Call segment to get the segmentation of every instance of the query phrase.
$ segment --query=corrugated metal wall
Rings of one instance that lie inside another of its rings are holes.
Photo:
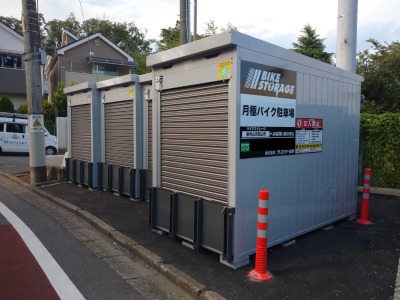
[[[152,117],[152,113],[153,109],[152,100],[149,100],[148,103],[148,120],[147,118],[148,126],[148,170],[153,170],[153,155],[152,151],[153,143],[153,134]]]
[[[105,103],[104,116],[105,114],[105,163],[115,165],[130,167],[134,167],[134,140],[133,105],[132,99],[127,101]]]
[[[91,161],[92,159],[91,144],[92,140],[91,127],[91,117],[90,104],[86,104],[84,105],[72,106],[71,109],[71,156],[76,159],[86,161]]]
[[[206,199],[226,203],[228,199],[228,83],[219,82],[162,91],[161,97],[161,187],[172,190],[189,194]]]

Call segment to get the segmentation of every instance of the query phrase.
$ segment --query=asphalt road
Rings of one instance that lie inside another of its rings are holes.
[[[76,230],[86,231],[88,240],[95,241],[101,240],[101,237],[96,237],[94,233],[89,234],[87,229],[84,225],[79,223],[72,225],[75,220],[69,217],[69,214],[57,208],[53,208],[43,203],[47,208],[53,217],[43,212],[30,203],[40,201],[37,196],[20,188],[16,184],[1,180],[0,187],[1,203],[17,215],[30,229],[34,233],[76,286],[86,299],[144,299],[139,292],[136,291],[100,258],[95,255],[92,251],[77,239],[57,221],[52,217],[61,218]],[[16,292],[21,288],[15,284],[20,281],[14,279],[5,281],[13,283],[12,285],[0,285],[0,294],[6,295],[1,291],[4,289],[8,290],[10,295],[10,289]],[[18,275],[22,277],[30,270],[26,269]],[[12,274],[11,269],[16,266],[8,265],[9,270],[9,274]],[[27,285],[31,284],[28,278],[26,282]],[[27,299],[31,297],[29,295],[25,295]],[[29,202],[25,201],[26,198]]]
[[[181,245],[181,241],[153,233],[148,226],[148,204],[143,202],[134,202],[107,192],[92,192],[85,188],[81,188],[74,184],[61,183],[42,187],[43,191],[61,198],[81,208],[100,219],[161,257],[164,263],[173,265],[206,286],[206,290],[212,290],[229,299],[352,299],[393,299],[400,252],[400,198],[371,194],[370,218],[374,225],[364,226],[347,219],[335,223],[331,230],[317,230],[297,238],[296,243],[290,247],[275,246],[268,250],[268,270],[274,275],[271,281],[260,283],[251,281],[248,276],[249,271],[254,268],[254,257],[251,257],[250,265],[234,270],[221,264],[218,256],[205,250],[195,251]]]
[[[21,154],[19,155],[2,153],[0,157],[0,171],[11,174],[19,173],[28,171],[30,170],[29,165],[29,156],[26,154]]]
[[[36,236],[86,299],[191,299],[192,297],[142,261],[134,257],[87,222],[10,180],[0,174],[0,208],[4,206],[18,216]],[[47,298],[43,290],[39,293],[40,297],[35,297],[34,293],[28,293],[43,286],[25,276],[33,272],[35,264],[28,264],[31,268],[21,272],[19,277],[15,278],[15,272],[19,270],[17,265],[1,265],[0,280],[0,300],[5,294],[12,297],[7,299],[54,299],[53,297]],[[28,156],[0,156],[0,171],[14,174],[28,171]],[[12,260],[12,253],[25,253],[23,257],[28,256],[24,251],[19,252],[21,243],[15,240],[11,222],[4,215],[0,209],[0,225],[4,232],[18,249],[7,249],[3,249],[8,256],[5,261]],[[21,289],[17,284],[22,282],[27,282],[24,296],[21,298]],[[36,273],[35,278],[41,275]],[[13,284],[5,284],[6,281]]]

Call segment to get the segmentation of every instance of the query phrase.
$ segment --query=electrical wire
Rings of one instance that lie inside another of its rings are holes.
[[[93,55],[92,48],[91,48],[89,36],[87,32],[85,32],[87,36],[87,40],[89,51],[89,57]],[[82,16],[83,21],[82,22],[82,26],[85,21],[85,19],[82,5],[81,0],[79,0]],[[98,75],[97,69],[96,71],[96,81],[98,81],[99,80]],[[90,59],[89,62],[90,64]]]

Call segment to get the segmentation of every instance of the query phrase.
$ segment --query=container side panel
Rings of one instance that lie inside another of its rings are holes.
[[[250,51],[241,51],[242,60],[258,62],[268,66],[297,71],[295,118],[323,119],[322,138],[322,151],[313,153],[301,153],[292,155],[250,158],[246,159],[236,158],[237,165],[235,174],[236,196],[234,252],[237,259],[254,252],[257,223],[258,190],[267,188],[270,192],[268,225],[268,242],[272,245],[282,242],[355,213],[357,201],[357,179],[359,120],[359,103],[360,83],[334,74],[324,72],[301,65],[301,62],[296,63]],[[240,110],[236,116],[240,121]],[[241,97],[237,97],[240,106]]]

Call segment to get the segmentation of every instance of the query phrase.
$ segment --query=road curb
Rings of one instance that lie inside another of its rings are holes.
[[[143,260],[164,275],[170,280],[176,284],[181,288],[193,296],[201,299],[214,300],[221,300],[225,298],[215,292],[206,290],[206,286],[200,283],[190,276],[172,265],[164,264],[162,257],[161,257],[144,247],[95,216],[84,210],[58,197],[52,195],[36,187],[34,187],[14,176],[7,173],[0,172],[0,175],[5,177],[11,181],[15,182],[34,193],[39,195],[44,198],[67,210],[83,219],[108,236],[115,242],[129,251],[133,255]]]
[[[400,189],[386,188],[375,187],[371,187],[370,189],[370,193],[373,194],[378,194],[383,195],[400,197]],[[358,186],[358,192],[363,192],[363,188],[362,186]]]

